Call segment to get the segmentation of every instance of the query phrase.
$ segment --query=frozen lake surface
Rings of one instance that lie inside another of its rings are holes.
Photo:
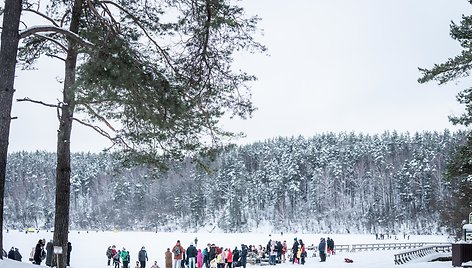
[[[270,238],[282,241],[286,240],[290,249],[294,238],[302,239],[306,245],[318,244],[321,237],[330,237],[334,239],[335,244],[348,244],[346,245],[369,243],[436,242],[448,242],[448,238],[444,236],[410,236],[409,240],[404,239],[402,234],[397,240],[392,239],[378,240],[372,235],[320,234],[280,234],[258,233],[210,233],[206,232],[192,233],[173,232],[169,233],[141,232],[122,232],[70,231],[69,240],[72,244],[71,261],[71,268],[99,268],[112,267],[107,265],[106,251],[109,246],[116,245],[117,249],[125,248],[130,252],[131,260],[131,268],[137,259],[139,250],[145,245],[149,258],[148,267],[156,260],[160,267],[164,268],[164,252],[175,245],[176,240],[180,240],[183,247],[187,248],[194,239],[198,239],[197,248],[203,248],[208,243],[213,243],[221,247],[233,249],[237,246],[240,250],[241,244],[252,245],[266,245]],[[452,267],[452,262],[418,262],[401,265],[394,265],[394,254],[406,250],[387,251],[339,252],[335,255],[328,257],[326,262],[321,263],[317,257],[307,257],[305,267],[321,267],[381,268],[441,268]],[[37,265],[32,266],[28,261],[31,250],[39,240],[44,238],[48,242],[52,237],[52,233],[44,231],[37,233],[28,233],[10,230],[7,234],[4,230],[4,246],[7,251],[12,247],[17,247],[24,258],[22,263],[8,260],[0,261],[0,268],[29,268],[37,267]],[[283,263],[275,266],[279,268],[286,268],[298,266],[297,264]],[[344,258],[352,259],[354,263],[345,263]],[[246,268],[256,268],[260,266],[248,264]],[[43,261],[42,266],[46,266]]]

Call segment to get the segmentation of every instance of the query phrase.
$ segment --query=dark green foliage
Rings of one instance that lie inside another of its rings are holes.
[[[448,202],[448,209],[444,211],[442,219],[448,225],[451,230],[460,230],[462,221],[467,218],[468,213],[472,211],[472,147],[471,134],[469,134],[466,142],[459,147],[447,169],[447,176],[453,195]],[[468,15],[463,15],[459,24],[452,22],[450,29],[450,34],[453,39],[459,42],[463,49],[459,55],[449,59],[444,63],[440,64],[436,64],[430,69],[419,68],[423,76],[417,80],[421,83],[425,83],[434,80],[441,84],[447,83],[456,80],[469,76],[472,68],[472,16]],[[455,125],[462,125],[467,127],[472,124],[472,88],[468,88],[457,94],[457,101],[461,104],[465,104],[465,112],[459,116],[450,116],[450,121]]]
[[[81,122],[93,126],[100,134],[109,138],[120,152],[121,158],[126,163],[146,163],[165,169],[169,159],[179,159],[191,155],[209,155],[218,151],[226,139],[236,135],[220,129],[219,120],[224,116],[235,116],[246,118],[254,111],[247,82],[253,81],[255,77],[232,68],[234,51],[245,50],[250,52],[264,51],[265,47],[256,42],[253,37],[256,33],[257,17],[247,18],[243,9],[226,1],[187,1],[183,0],[163,1],[134,0],[130,1],[96,1],[84,3],[80,23],[79,36],[94,45],[79,48],[81,54],[77,71],[73,103]],[[25,68],[30,68],[41,55],[66,59],[67,38],[55,32],[27,37],[20,51],[20,59]],[[46,13],[51,19],[51,24],[62,27],[70,22],[69,3],[54,0],[47,8]],[[105,122],[106,128],[95,126]]]
[[[444,210],[442,219],[445,225],[450,227],[451,231],[454,231],[459,238],[462,234],[462,225],[468,218],[469,213],[472,212],[472,136],[469,134],[466,139],[465,143],[458,145],[459,148],[449,164],[446,173],[446,178],[449,183],[449,187],[452,193],[447,203],[447,209]]]

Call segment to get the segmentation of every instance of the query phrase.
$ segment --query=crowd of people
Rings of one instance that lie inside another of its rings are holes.
[[[166,268],[202,268],[204,267],[209,268],[226,268],[241,267],[246,268],[248,253],[248,247],[242,243],[240,251],[236,246],[233,250],[208,243],[204,249],[197,249],[195,245],[191,242],[189,247],[185,250],[178,239],[176,243],[172,248],[173,249],[168,248],[166,254]],[[173,267],[172,266],[172,254],[173,256]]]
[[[235,247],[234,249],[222,247],[215,244],[209,243],[202,249],[197,248],[197,238],[185,249],[179,239],[173,247],[168,248],[164,254],[165,258],[165,268],[234,268],[238,267],[245,268],[248,262],[254,264],[266,262],[270,265],[275,265],[279,263],[283,263],[288,260],[293,264],[305,264],[305,260],[307,256],[307,250],[304,243],[301,239],[294,238],[294,242],[290,251],[286,241],[278,241],[270,239],[266,246],[258,245],[260,246],[241,244],[241,248]],[[130,253],[124,248],[118,251],[114,244],[108,247],[106,254],[108,261],[108,266],[112,265],[116,268],[129,268],[130,260]],[[321,261],[326,261],[326,255],[334,254],[334,241],[329,238],[325,241],[322,237],[317,249],[320,255]],[[146,268],[146,264],[149,260],[144,245],[138,253],[138,259],[134,268]],[[155,260],[151,268],[160,268]]]

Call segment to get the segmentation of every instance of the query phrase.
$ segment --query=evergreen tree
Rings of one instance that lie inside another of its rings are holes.
[[[444,211],[443,216],[443,221],[451,224],[450,229],[457,229],[462,221],[467,218],[467,214],[472,210],[472,198],[467,198],[470,194],[472,187],[472,182],[469,178],[472,174],[472,170],[468,167],[468,163],[472,162],[472,156],[469,152],[472,148],[471,138],[469,133],[469,137],[457,151],[448,167],[447,178],[451,183],[451,186],[454,190],[454,196],[451,201],[453,202],[449,208],[449,211]],[[459,24],[451,22],[450,33],[452,39],[457,40],[462,48],[461,53],[451,58],[440,64],[436,64],[430,69],[420,68],[422,75],[418,80],[421,84],[434,80],[442,84],[468,77],[472,68],[472,48],[471,44],[472,38],[472,15],[463,15]],[[461,91],[457,96],[458,103],[465,105],[465,112],[459,116],[450,116],[450,121],[455,125],[471,126],[472,120],[472,105],[470,105],[472,98],[472,88],[468,88]]]

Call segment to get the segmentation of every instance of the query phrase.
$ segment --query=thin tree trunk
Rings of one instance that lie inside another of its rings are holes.
[[[4,195],[6,172],[6,167],[8,148],[11,117],[11,112],[14,89],[15,70],[19,39],[18,31],[21,13],[22,0],[5,0],[5,8],[3,16],[3,25],[1,37],[0,60],[0,144],[0,248],[3,248],[3,234],[1,230],[3,230],[4,199]],[[0,259],[3,259],[3,254],[0,254]]]
[[[71,172],[70,151],[70,142],[72,127],[72,123],[75,106],[75,94],[74,89],[77,58],[78,53],[76,41],[68,37],[69,42],[67,56],[65,63],[65,75],[63,95],[63,104],[61,108],[60,124],[58,133],[57,148],[56,186],[55,217],[54,245],[62,247],[63,254],[59,256],[57,268],[65,268],[67,263],[67,249],[69,226],[70,196],[70,176]],[[72,12],[70,31],[78,33],[79,27],[79,23],[82,10],[82,0],[75,0]]]

